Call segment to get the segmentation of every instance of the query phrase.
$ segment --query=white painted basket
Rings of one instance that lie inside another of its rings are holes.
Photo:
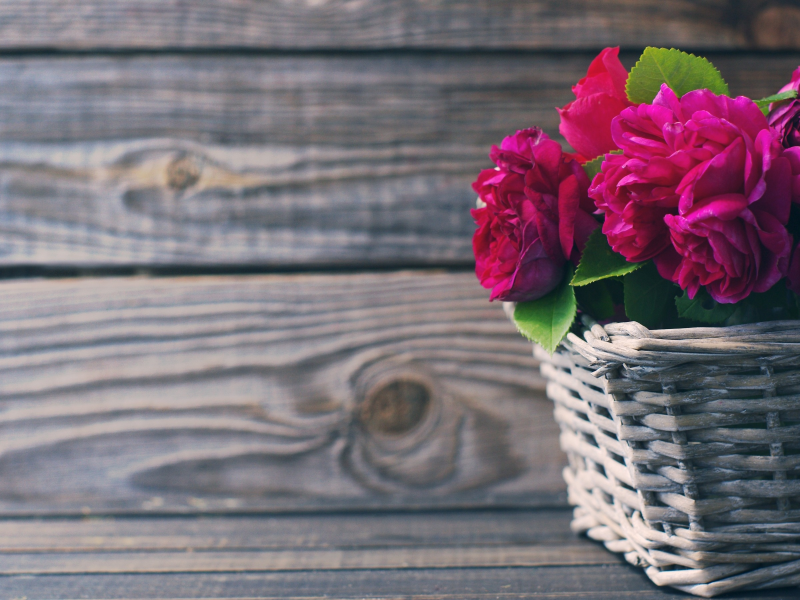
[[[582,338],[570,333],[553,357],[536,347],[543,375],[548,379],[547,394],[555,402],[555,417],[561,428],[561,445],[570,460],[564,472],[571,504],[575,505],[573,527],[642,568],[657,585],[669,585],[698,596],[711,597],[727,592],[800,585],[800,321],[785,321],[720,328],[699,328],[651,331],[634,322],[592,326]]]

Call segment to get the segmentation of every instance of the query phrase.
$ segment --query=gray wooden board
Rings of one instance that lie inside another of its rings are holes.
[[[396,0],[349,0],[304,2],[203,0],[189,3],[176,0],[118,0],[114,2],[95,0],[80,2],[80,9],[60,0],[5,0],[0,3],[0,47],[13,49],[36,48],[82,49],[105,48],[212,48],[229,47],[297,49],[340,48],[586,48],[620,44],[625,46],[680,45],[695,48],[798,48],[798,11],[794,6],[759,0],[732,2],[728,0],[442,0],[435,2]]]
[[[640,597],[645,600],[683,597],[680,593],[655,588],[639,569],[630,568],[599,544],[576,536],[569,531],[570,510],[564,509],[357,514],[263,515],[247,517],[219,516],[94,519],[20,519],[0,521],[0,591],[4,598],[383,598],[594,598]],[[737,595],[741,598],[791,598],[795,592]]]
[[[482,146],[499,142],[498,136],[535,123],[557,135],[558,116],[554,108],[574,99],[570,88],[584,75],[595,53],[382,53],[359,54],[323,53],[287,55],[216,54],[162,55],[41,55],[1,58],[0,63],[0,140],[51,141],[112,140],[172,136],[208,143],[241,143],[359,148],[406,144],[425,144]],[[773,93],[788,80],[800,61],[800,54],[707,54],[729,82],[733,93],[757,97]],[[632,67],[639,53],[624,53],[623,64]]]
[[[88,600],[189,599],[266,599],[305,600],[320,598],[331,600],[395,599],[420,600],[524,600],[661,600],[690,598],[682,592],[654,586],[640,570],[623,564],[528,567],[326,571],[219,573],[202,573],[9,576],[0,578],[0,591],[10,599],[69,600],[80,598]],[[726,596],[731,600],[797,600],[797,589],[743,593]]]
[[[571,85],[585,72],[592,54],[503,55],[375,55],[245,56],[30,57],[0,59],[0,265],[81,266],[136,265],[260,265],[284,268],[302,265],[368,266],[468,265],[472,259],[470,239],[474,227],[469,211],[475,200],[470,185],[481,168],[489,167],[488,148],[513,130],[536,124],[557,136],[558,116],[553,107],[569,102]],[[800,55],[713,55],[735,92],[759,97],[777,91],[800,61]],[[625,55],[625,63],[632,65],[636,55]]]
[[[325,549],[314,550],[224,551],[189,552],[185,550],[168,552],[148,552],[126,551],[106,552],[6,554],[2,558],[1,574],[10,575],[115,574],[138,572],[143,573],[183,573],[301,571],[319,570],[346,571],[370,569],[467,568],[584,565],[617,563],[601,546],[576,542],[564,547],[542,546],[493,546],[488,548],[452,546],[353,550]]]
[[[488,146],[513,128],[536,123],[556,131],[558,117],[553,108],[571,100],[571,86],[585,73],[594,53],[562,54],[416,54],[394,53],[354,54],[318,53],[305,55],[252,55],[232,54],[100,56],[49,55],[1,58],[0,67],[0,140],[51,141],[113,140],[170,136],[207,143],[251,144],[352,149],[416,144],[486,146],[481,155],[488,156]],[[778,83],[789,76],[797,62],[792,55],[764,61]],[[773,71],[780,65],[779,80]]]
[[[0,519],[0,554],[105,552],[132,551],[140,552],[211,551],[239,552],[251,550],[319,550],[324,549],[357,550],[426,547],[504,547],[542,545],[560,547],[572,545],[576,539],[569,529],[571,510],[563,508],[543,508],[535,510],[463,510],[411,512],[333,513],[236,515],[204,515],[200,518],[163,516],[64,518]]]
[[[529,505],[564,501],[557,431],[530,348],[470,273],[419,272],[386,274],[15,280],[0,283],[0,511],[6,514],[153,511],[226,511],[501,504]]]
[[[488,147],[418,145],[351,148],[253,145],[245,147],[206,145],[180,139],[153,139],[125,142],[56,144],[48,145],[0,143],[0,265],[78,266],[139,265],[155,266],[208,265],[262,265],[284,268],[301,265],[348,266],[466,265],[471,259],[471,237],[474,225],[470,212],[475,200],[469,184],[487,161]],[[188,173],[178,184],[176,178]]]

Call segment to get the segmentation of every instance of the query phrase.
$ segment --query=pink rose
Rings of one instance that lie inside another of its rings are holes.
[[[800,146],[800,130],[800,100],[793,99],[771,104],[768,119],[769,125],[778,131],[783,146],[787,148],[796,146]],[[780,92],[792,91],[800,91],[800,67],[794,71],[790,83],[781,88]]]
[[[673,189],[680,181],[680,174],[673,171],[661,159],[651,166],[639,158],[632,158],[626,155],[607,155],[601,166],[601,171],[595,178],[590,189],[590,195],[595,201],[597,208],[605,213],[603,232],[613,250],[623,255],[630,262],[642,262],[657,256],[670,246],[669,232],[663,219],[666,214],[675,211],[679,200]]]
[[[580,156],[575,156],[581,163],[593,159],[617,148],[612,139],[610,127],[613,119],[624,109],[632,104],[628,99],[625,90],[628,74],[618,58],[619,48],[605,48],[590,64],[586,77],[582,78],[572,89],[577,99],[558,110],[561,118],[559,131]]]
[[[563,154],[560,144],[550,139],[539,128],[530,128],[505,138],[499,148],[493,147],[490,156],[498,168],[483,170],[472,187],[486,206],[471,211],[478,227],[472,239],[477,275],[484,287],[492,289],[491,300],[516,301],[534,300],[547,294],[561,282],[566,260],[577,261],[589,235],[599,224],[590,214],[594,208],[587,194],[589,182],[581,166]]]
[[[682,287],[693,298],[702,284],[719,303],[735,303],[754,292],[765,292],[787,273],[792,238],[786,230],[795,178],[790,158],[781,146],[778,134],[769,128],[765,117],[751,99],[717,96],[705,89],[687,93],[680,99],[664,84],[652,104],[625,109],[611,126],[614,140],[625,154],[607,157],[589,192],[606,216],[603,229],[613,249],[633,262],[654,258],[661,275]]]

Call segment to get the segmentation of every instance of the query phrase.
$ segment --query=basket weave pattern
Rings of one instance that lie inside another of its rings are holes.
[[[561,444],[570,462],[564,473],[571,503],[575,505],[573,529],[605,544],[609,550],[622,553],[629,562],[642,567],[656,584],[672,586],[706,598],[732,591],[800,585],[800,321],[786,321],[720,328],[700,328],[650,331],[635,322],[593,326],[583,338],[570,334],[553,357],[536,348],[561,430]]]

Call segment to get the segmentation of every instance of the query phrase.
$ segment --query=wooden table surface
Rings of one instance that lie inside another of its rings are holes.
[[[677,598],[598,545],[570,534],[557,431],[532,352],[472,274],[472,180],[489,162],[489,147],[516,129],[538,125],[559,139],[557,112],[598,50],[620,44],[623,63],[630,68],[645,45],[675,46],[709,55],[737,94],[761,97],[778,91],[800,62],[800,6],[790,1],[736,0],[0,0],[0,598],[455,598]],[[738,595],[742,598],[797,598],[795,591]]]
[[[0,522],[0,592],[3,598],[71,599],[266,598],[325,599],[400,598],[409,599],[609,599],[662,600],[687,597],[684,593],[657,588],[641,572],[595,543],[569,533],[570,510],[561,508],[535,510],[457,510],[416,512],[276,514],[174,517],[58,518],[43,520],[9,520]],[[797,589],[767,592],[734,594],[731,599],[797,599]]]

